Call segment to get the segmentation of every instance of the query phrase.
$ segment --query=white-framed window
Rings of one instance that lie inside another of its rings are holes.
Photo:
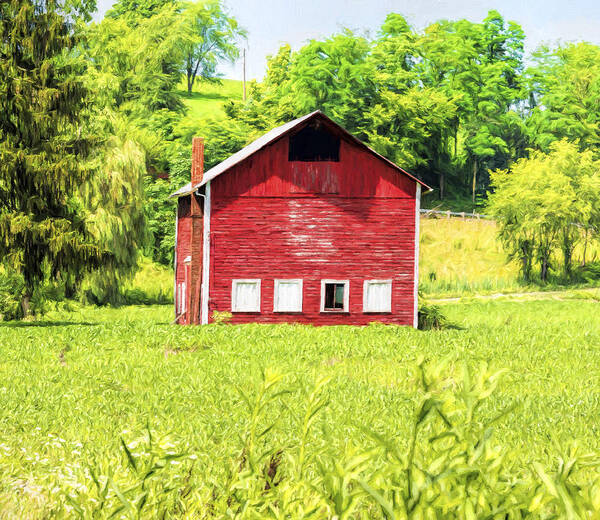
[[[236,279],[232,281],[232,312],[260,312],[261,284],[261,279]]]
[[[276,279],[274,282],[274,312],[302,312],[303,290],[303,279]]]
[[[365,280],[363,286],[363,312],[380,312],[382,313],[391,312],[392,280]]]
[[[348,312],[349,306],[349,280],[321,280],[321,304],[320,308],[321,312]]]

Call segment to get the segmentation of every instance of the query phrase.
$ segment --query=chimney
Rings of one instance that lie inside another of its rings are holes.
[[[193,188],[202,181],[204,170],[204,139],[200,137],[194,137],[192,144],[192,154],[191,177],[191,182]]]

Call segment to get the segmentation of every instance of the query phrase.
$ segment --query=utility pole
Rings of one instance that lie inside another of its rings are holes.
[[[243,51],[243,100],[246,101],[246,50],[244,46]]]

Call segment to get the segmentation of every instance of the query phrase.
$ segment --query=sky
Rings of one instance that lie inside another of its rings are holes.
[[[600,1],[596,0],[427,0],[224,0],[229,11],[249,33],[246,45],[247,63],[247,79],[260,79],[264,76],[267,56],[275,54],[282,44],[289,43],[295,51],[310,39],[321,39],[347,28],[360,33],[375,36],[388,13],[395,12],[402,14],[415,29],[419,30],[436,20],[465,18],[475,22],[481,21],[492,8],[498,10],[505,19],[517,22],[522,26],[526,36],[526,51],[530,52],[543,43],[578,41],[582,40],[600,44]],[[219,70],[225,78],[242,79],[242,63],[240,59],[234,64],[221,66]],[[99,21],[115,0],[97,0],[98,12],[94,18]]]

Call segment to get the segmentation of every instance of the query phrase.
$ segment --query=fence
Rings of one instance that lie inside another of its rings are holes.
[[[445,211],[430,209],[420,209],[422,216],[427,217],[435,216],[439,215],[439,216],[448,218],[455,217],[459,217],[463,219],[469,218],[480,219],[492,219],[489,215],[480,214],[476,213],[460,212]]]

